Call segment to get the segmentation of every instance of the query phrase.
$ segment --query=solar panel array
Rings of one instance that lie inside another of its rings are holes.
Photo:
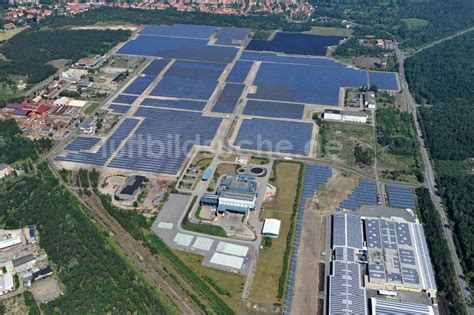
[[[174,37],[150,35],[138,35],[137,38],[130,40],[118,50],[117,54],[150,57],[156,57],[181,59],[207,62],[230,63],[234,58],[238,50],[236,47],[226,46],[218,46],[208,45],[208,39],[202,39],[179,37]]]
[[[378,89],[383,90],[399,90],[396,73],[392,72],[387,72],[369,71],[369,77],[370,85],[376,85]]]
[[[145,98],[139,106],[156,107],[173,108],[177,109],[192,110],[202,111],[206,105],[206,102],[190,100],[177,100],[165,99]]]
[[[422,224],[417,223],[413,225],[415,237],[415,241],[417,245],[417,251],[419,259],[419,264],[423,272],[424,277],[423,278],[423,283],[425,287],[431,289],[436,290],[436,286],[435,275],[432,265],[424,232]]]
[[[269,51],[280,52],[288,54],[309,55],[316,55],[325,56],[328,45],[329,46],[337,45],[343,38],[338,36],[325,36],[308,34],[296,33],[278,32],[273,38],[272,40],[265,40],[253,39],[246,48],[246,50],[261,51]]]
[[[354,215],[342,214],[333,214],[332,217],[332,246],[334,247],[338,246],[343,247],[357,248],[358,249],[362,248],[362,235],[361,222],[359,217]]]
[[[126,118],[113,133],[104,143],[96,153],[82,151],[75,153],[77,152],[70,152],[65,155],[67,156],[59,156],[55,157],[55,160],[60,161],[65,161],[72,162],[95,165],[102,166],[120,146],[125,139],[129,136],[140,121],[138,119]]]
[[[73,151],[89,150],[97,144],[101,139],[99,138],[89,137],[85,137],[81,136],[76,138],[65,147],[66,150]]]
[[[253,62],[238,60],[234,65],[232,69],[227,77],[226,82],[243,83],[246,79],[253,64]]]
[[[227,27],[220,27],[217,31],[215,36],[218,40],[214,43],[218,45],[223,45],[240,46],[241,42],[246,39],[249,35],[251,30],[243,28]]]
[[[404,302],[400,302],[395,300],[391,300],[375,298],[371,298],[371,302],[375,310],[375,314],[407,314],[426,315],[430,315],[434,314],[432,307],[427,305],[421,304]]]
[[[377,195],[376,186],[375,182],[367,180],[368,179],[361,178],[357,187],[352,190],[347,199],[340,203],[340,208],[347,209],[355,210],[359,208],[364,205],[372,205],[377,203]]]
[[[225,64],[209,63],[177,60],[167,71],[163,78],[150,94],[153,96],[162,96],[180,98],[195,99],[206,100],[210,98],[218,83],[218,79],[225,68]]]
[[[114,104],[110,104],[108,108],[112,110],[113,113],[120,114],[125,114],[130,110],[131,106],[126,105]]]
[[[359,87],[367,85],[367,77],[365,71],[355,69],[339,67],[314,67],[306,65],[271,63],[262,63],[257,74],[253,84],[257,86],[256,93],[249,97],[257,99],[280,101],[298,103],[305,103],[337,106],[339,99],[339,91],[341,87]]]
[[[366,290],[362,285],[360,267],[358,263],[346,261],[332,261],[332,273],[329,279],[329,289],[328,314],[367,314],[367,309]]]
[[[388,202],[390,206],[398,208],[408,208],[415,209],[415,202],[413,192],[408,187],[397,185],[389,184],[385,185],[386,189],[388,198]]]
[[[142,72],[143,74],[151,76],[158,76],[168,64],[171,61],[168,59],[154,59]]]
[[[304,112],[304,104],[290,103],[283,103],[279,102],[265,101],[255,100],[249,99],[246,104],[243,113],[244,115],[259,116],[266,117],[281,118],[302,119]]]
[[[123,93],[128,94],[141,95],[151,84],[155,79],[157,77],[147,75],[143,75],[135,78],[127,87],[123,92]]]
[[[267,52],[259,52],[245,51],[240,55],[240,60],[251,61],[257,61],[278,63],[307,65],[318,66],[341,67],[346,68],[347,65],[333,59],[324,58],[318,57],[314,57],[292,56],[282,54]]]
[[[212,109],[212,112],[229,113],[233,113],[239,100],[242,93],[246,85],[234,83],[226,83],[224,87],[216,101]]]
[[[120,94],[112,100],[112,103],[124,104],[131,105],[137,98],[138,97],[134,95],[130,95]]]
[[[200,25],[188,24],[176,24],[172,25],[145,25],[140,32],[140,34],[153,35],[167,36],[178,37],[184,37],[205,39],[209,39],[216,29],[215,26]]]
[[[255,118],[251,119],[243,119],[234,144],[244,149],[285,153],[308,155],[309,153],[313,127],[313,123],[297,122]]]
[[[327,166],[315,165],[307,165],[304,176],[303,189],[300,199],[300,206],[297,214],[297,218],[292,255],[290,265],[290,275],[286,293],[283,313],[286,315],[290,314],[296,276],[298,254],[301,238],[305,207],[305,200],[314,195],[319,187],[331,177],[332,173],[331,169]]]
[[[198,112],[180,111],[140,107],[135,114],[135,116],[141,116],[145,118],[136,131],[133,136],[129,139],[116,156],[109,164],[110,167],[141,171],[169,174],[176,174],[187,156],[193,145],[209,145],[217,131],[221,121],[221,118],[205,117]]]

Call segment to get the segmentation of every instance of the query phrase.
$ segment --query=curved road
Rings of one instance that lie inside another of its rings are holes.
[[[426,185],[430,192],[431,198],[441,218],[441,223],[443,226],[445,236],[447,240],[455,270],[461,294],[462,294],[470,314],[474,314],[474,309],[471,303],[470,293],[463,272],[453,239],[452,233],[449,227],[448,220],[436,187],[435,177],[432,165],[425,144],[422,134],[421,128],[417,118],[417,105],[413,97],[410,93],[404,70],[404,61],[406,58],[403,53],[399,48],[397,42],[396,51],[397,58],[400,66],[399,70],[401,86],[408,110],[412,113],[415,125],[421,153],[425,169],[424,173]],[[426,46],[414,53],[416,53],[426,48],[431,47],[445,40],[453,38],[474,29],[472,28],[462,32],[460,32]]]

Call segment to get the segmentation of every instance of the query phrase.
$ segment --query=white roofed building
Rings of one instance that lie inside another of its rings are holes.
[[[280,228],[281,224],[281,221],[280,220],[269,218],[271,219],[265,219],[263,228],[262,233],[264,236],[277,238],[279,235]]]

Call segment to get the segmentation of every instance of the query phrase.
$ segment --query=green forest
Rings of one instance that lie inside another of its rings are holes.
[[[445,254],[449,252],[448,244],[445,238],[440,239],[440,235],[444,235],[443,228],[439,214],[432,202],[428,189],[424,188],[417,188],[416,191],[418,202],[417,202],[426,237],[433,266],[435,271],[438,294],[448,300],[449,314],[467,314],[463,302],[456,279],[456,275],[450,255]]]
[[[131,32],[122,30],[71,30],[63,29],[43,30],[31,29],[15,36],[0,47],[0,53],[6,57],[8,61],[0,60],[0,82],[9,82],[11,75],[19,75],[27,78],[27,82],[33,84],[41,81],[45,79],[56,71],[55,67],[47,63],[54,60],[65,59],[75,61],[89,54],[104,54],[119,42],[127,40]]]
[[[317,8],[317,15],[323,17],[352,20],[359,24],[365,25],[367,27],[356,27],[356,35],[384,33],[387,35],[392,34],[397,37],[404,47],[412,47],[424,44],[460,30],[470,27],[474,24],[474,2],[470,0],[459,0],[455,1],[435,0],[418,1],[404,0],[367,0],[363,1],[347,0],[310,0]]]
[[[474,66],[471,59],[474,54],[474,37],[472,32],[428,49],[410,58],[406,62],[407,75],[411,89],[418,102],[430,104],[421,108],[419,117],[431,156],[435,161],[438,188],[446,206],[448,215],[451,222],[458,251],[470,287],[474,289],[474,203],[473,199],[474,185],[474,175],[470,175],[466,169],[470,167],[465,160],[474,156],[474,90],[471,85],[474,80]]]

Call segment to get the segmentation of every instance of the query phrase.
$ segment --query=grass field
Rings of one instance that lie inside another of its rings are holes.
[[[426,26],[428,23],[429,25],[429,21],[423,19],[415,18],[406,18],[401,20],[407,27],[412,28],[418,28]]]
[[[320,27],[314,26],[310,29],[312,30],[305,33],[317,35],[332,36],[344,36],[346,37],[352,35],[353,31],[353,29],[342,28],[328,27]]]
[[[240,309],[240,303],[242,290],[245,283],[245,276],[233,273],[221,271],[219,270],[202,266],[202,262],[203,256],[178,250],[173,250],[174,253],[189,267],[206,281],[226,303],[230,307],[238,314]],[[225,292],[225,294],[220,294]]]
[[[297,194],[298,177],[301,166],[296,163],[284,162],[280,162],[275,165],[276,176],[276,180],[273,184],[277,186],[277,198],[271,203],[267,203],[264,210],[260,214],[261,219],[274,218],[281,220],[280,234],[278,238],[272,240],[272,246],[261,251],[258,258],[257,266],[249,298],[251,302],[270,305],[279,302],[277,298],[278,296],[279,279],[282,272],[284,255],[287,243],[287,238],[290,227],[290,220],[293,209],[293,205]]]
[[[272,245],[268,248],[261,250],[259,254],[257,265],[249,298],[251,302],[271,305],[278,302],[277,296],[278,294],[278,286],[279,278],[282,272],[284,255],[287,243],[286,239],[290,228],[290,221],[291,213],[271,210],[266,210],[261,214],[263,218],[273,218],[281,220],[280,234],[278,238],[272,240]]]
[[[227,237],[227,235],[222,227],[214,225],[206,224],[198,224],[187,221],[182,223],[182,228],[189,231],[205,234],[210,235],[223,237]]]
[[[100,104],[99,102],[91,102],[91,104],[86,108],[84,112],[86,115],[90,115]]]
[[[357,144],[364,148],[373,148],[373,130],[371,125],[365,124],[350,123],[332,122],[328,122],[328,132],[326,148],[327,155],[331,157],[331,159],[351,165],[355,167],[354,148]]]
[[[24,28],[18,28],[10,30],[9,30],[5,32],[0,32],[0,42],[9,40],[11,38],[17,34],[24,30]]]
[[[379,175],[383,178],[394,180],[390,175],[384,175],[384,171],[387,172],[391,172],[395,171],[398,175],[396,180],[402,181],[406,182],[417,183],[416,177],[411,168],[414,167],[415,161],[414,156],[404,156],[391,154],[386,152],[386,150],[378,144],[377,153],[377,159],[378,163],[377,167]]]
[[[211,152],[201,151],[197,153],[192,163],[192,165],[199,167],[202,170],[206,169],[211,163],[212,161],[213,155]]]
[[[294,202],[296,195],[296,189],[298,182],[298,174],[300,169],[300,165],[296,163],[282,162],[278,162],[275,167],[276,175],[276,180],[270,182],[277,187],[277,191],[275,199],[272,201],[264,204],[265,208],[277,210],[281,211],[292,212]]]

